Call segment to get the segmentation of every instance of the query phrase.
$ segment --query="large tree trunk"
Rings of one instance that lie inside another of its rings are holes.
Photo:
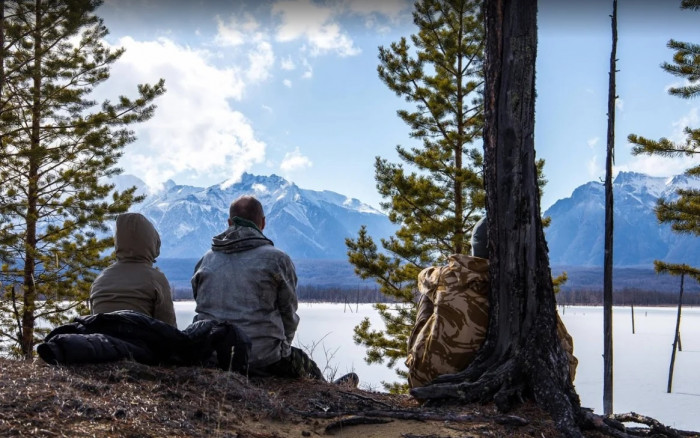
[[[580,401],[569,379],[568,359],[556,335],[556,309],[546,243],[541,222],[534,149],[535,67],[537,44],[537,0],[491,0],[485,3],[486,28],[485,145],[485,177],[487,200],[491,286],[490,293],[490,316],[487,338],[475,361],[462,373],[439,377],[429,386],[413,389],[412,394],[421,399],[454,398],[469,402],[493,400],[499,409],[507,411],[524,398],[532,398],[549,411],[560,429],[567,436],[580,436]]]

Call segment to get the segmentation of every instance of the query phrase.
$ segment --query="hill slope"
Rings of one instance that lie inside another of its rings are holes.
[[[140,437],[237,437],[270,438],[330,435],[367,438],[497,436],[522,437],[542,436],[553,437],[558,435],[550,418],[538,408],[527,404],[508,415],[497,414],[489,405],[470,405],[436,408],[420,408],[415,400],[407,396],[379,393],[310,380],[248,379],[238,374],[209,369],[184,367],[174,368],[153,367],[131,362],[121,362],[93,365],[55,367],[34,363],[0,359],[0,436],[67,437],[87,437],[102,436],[131,438]]]

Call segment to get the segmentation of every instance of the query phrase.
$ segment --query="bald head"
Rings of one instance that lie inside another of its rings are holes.
[[[242,196],[231,203],[229,210],[229,224],[231,224],[231,220],[235,217],[239,217],[250,221],[257,225],[261,231],[265,225],[265,218],[262,205],[257,199],[252,196]]]

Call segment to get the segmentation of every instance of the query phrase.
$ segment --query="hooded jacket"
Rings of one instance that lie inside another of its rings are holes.
[[[90,300],[92,314],[104,313],[122,310],[133,310],[152,317],[176,327],[176,320],[170,287],[165,275],[152,266],[160,252],[160,238],[156,230],[149,220],[139,213],[125,213],[117,217],[115,234],[114,238],[117,261],[104,270],[96,279],[91,287]]]
[[[196,305],[194,321],[211,319],[232,322],[244,331],[252,341],[250,368],[264,367],[290,355],[290,349],[299,321],[297,313],[298,303],[296,293],[297,278],[294,266],[288,255],[274,246],[252,222],[236,217],[231,227],[213,238],[212,247],[197,264],[191,281]]]

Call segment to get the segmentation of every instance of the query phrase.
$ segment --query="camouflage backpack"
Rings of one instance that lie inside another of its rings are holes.
[[[409,372],[409,385],[413,387],[424,386],[440,375],[452,373],[463,369],[473,360],[485,337],[488,321],[488,263],[487,259],[456,254],[449,257],[447,266],[426,268],[418,275],[418,288],[422,296],[419,303],[417,319],[409,341],[409,352],[406,362]]]
[[[489,308],[488,297],[488,259],[457,254],[449,256],[447,266],[426,268],[418,275],[418,288],[422,296],[419,302],[416,322],[408,343],[408,355],[405,363],[408,368],[408,378],[410,387],[424,386],[440,375],[455,373],[465,369],[475,357],[485,338],[488,325]],[[557,334],[568,357],[570,378],[573,383],[578,360],[573,354],[573,341],[557,313]]]

